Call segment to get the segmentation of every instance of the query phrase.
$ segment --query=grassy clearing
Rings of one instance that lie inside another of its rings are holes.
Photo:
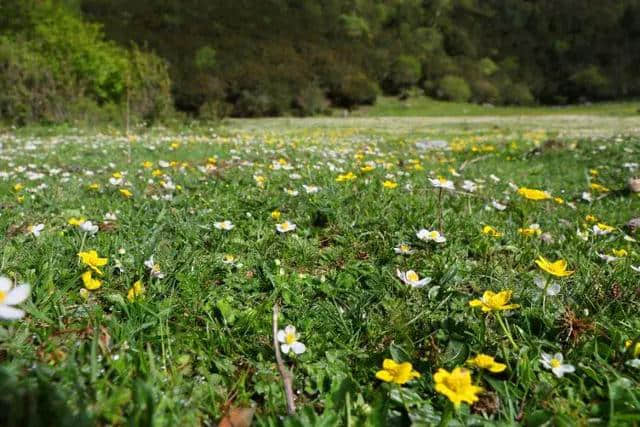
[[[467,116],[507,116],[530,115],[576,115],[574,114],[621,116],[638,116],[640,107],[640,102],[613,102],[578,105],[544,107],[546,106],[526,107],[500,106],[487,106],[475,104],[441,101],[426,97],[418,97],[401,100],[396,97],[380,97],[374,106],[360,108],[352,114],[358,117],[409,117],[413,116],[436,117]]]
[[[529,425],[631,424],[640,422],[640,375],[634,341],[640,336],[638,273],[630,267],[640,265],[637,237],[622,226],[638,212],[640,198],[624,189],[640,150],[638,137],[610,136],[588,139],[551,132],[485,127],[395,128],[391,131],[326,126],[276,128],[275,122],[252,121],[225,128],[182,132],[156,131],[129,139],[115,135],[74,133],[46,136],[4,134],[0,165],[1,275],[33,285],[30,298],[19,306],[27,312],[24,319],[0,323],[2,425],[49,424],[53,416],[58,424],[213,425],[233,408],[256,407],[256,425],[507,425],[518,422]],[[280,326],[294,325],[307,351],[283,356],[293,372],[298,415],[284,418],[285,401],[274,359],[270,318],[275,302],[281,304]],[[432,376],[441,368],[450,371],[459,366],[470,370],[473,384],[484,389],[475,403],[454,408]],[[76,255],[92,249],[107,259],[99,289],[83,291],[82,274],[90,270]],[[385,359],[409,363],[421,376],[401,385],[375,378]],[[513,310],[486,313],[469,305],[486,291],[512,291]],[[575,370],[559,378],[540,361],[544,353],[560,353]],[[536,265],[539,256],[567,261],[571,276],[555,278]],[[493,356],[506,369],[496,374],[470,365],[467,360],[481,353]],[[433,134],[447,137],[452,150],[424,151],[414,144]],[[529,201],[514,190],[519,187],[545,190],[553,199]],[[447,242],[422,241],[415,234],[421,229],[441,230]],[[397,270],[431,280],[417,289],[398,279]],[[439,190],[429,181],[439,176],[454,182],[455,191]],[[89,225],[69,225],[69,219],[90,220],[100,228],[94,235]],[[278,233],[276,225],[288,220],[297,225],[294,231]],[[399,256],[393,249],[406,242],[414,252]],[[216,222],[232,221],[232,230],[216,229]],[[544,291],[535,284],[537,276],[550,280]],[[31,226],[45,225],[36,237]]]

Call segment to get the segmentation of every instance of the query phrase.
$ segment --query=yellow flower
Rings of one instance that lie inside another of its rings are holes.
[[[624,249],[613,249],[612,251],[615,257],[624,257],[628,255],[628,252]]]
[[[96,191],[100,189],[100,185],[97,183],[93,183],[88,186],[89,191],[90,190],[92,190]]]
[[[471,376],[470,371],[460,367],[456,367],[451,373],[441,367],[433,376],[436,391],[444,395],[457,407],[463,402],[471,404],[479,400],[477,394],[483,391],[483,388],[476,386],[471,383]]]
[[[374,170],[374,166],[370,165],[367,165],[360,168],[361,172],[369,172],[373,170]]]
[[[356,175],[351,172],[349,172],[345,174],[341,174],[336,178],[336,182],[341,182],[350,181],[356,179]]]
[[[532,224],[528,227],[518,229],[518,233],[529,237],[534,235],[539,236],[542,232],[539,225],[537,224]]]
[[[596,176],[600,174],[599,173],[598,170],[594,169],[590,169],[589,172],[592,176]]]
[[[13,186],[14,191],[17,192],[21,191],[24,187],[21,183],[18,183]]]
[[[564,199],[563,199],[559,197],[554,197],[554,202],[556,202],[558,204],[563,204],[565,203]]]
[[[133,194],[130,190],[126,189],[120,189],[119,191],[122,196],[126,198],[129,198],[133,196]]]
[[[594,215],[590,215],[590,214],[585,216],[585,221],[590,222],[597,222],[598,220]]]
[[[393,359],[385,359],[383,362],[383,369],[376,373],[376,378],[386,382],[391,382],[402,385],[414,379],[420,377],[420,373],[414,370],[411,363],[407,362],[397,364]]]
[[[383,187],[389,189],[393,189],[397,187],[398,185],[396,182],[388,180],[387,180],[383,182]]]
[[[591,183],[589,187],[594,190],[600,192],[609,192],[610,190],[608,188],[601,185],[597,183]]]
[[[276,220],[280,219],[281,215],[281,212],[279,210],[275,210],[271,212],[271,218],[275,220]]]
[[[500,237],[504,234],[500,232],[496,230],[496,229],[489,225],[485,225],[482,230],[482,233],[489,236],[494,237]]]
[[[633,352],[633,357],[639,357],[640,355],[640,342],[636,342]],[[625,348],[628,349],[632,346],[633,342],[632,340],[626,340],[625,343]]]
[[[567,262],[561,259],[554,262],[548,260],[541,256],[535,261],[538,266],[543,270],[555,276],[560,277],[565,277],[570,275],[574,273],[574,271],[567,271]]]
[[[161,171],[162,170],[156,169],[152,171],[152,176],[157,177],[163,175],[163,172]]]
[[[517,190],[518,194],[519,194],[527,199],[532,200],[546,200],[552,198],[546,191],[522,187]]]
[[[87,220],[84,218],[77,218],[73,217],[68,220],[68,224],[71,225],[75,226],[79,226],[85,222]]]
[[[150,169],[153,165],[153,163],[152,162],[147,160],[142,163],[142,167],[146,169]]]
[[[496,362],[493,357],[488,355],[482,354],[478,354],[476,357],[468,360],[468,363],[479,368],[488,370],[493,373],[500,373],[506,369],[506,365],[501,363]]]
[[[96,250],[88,251],[77,253],[83,263],[91,268],[92,270],[101,275],[104,273],[97,267],[105,266],[109,258],[100,258]]]
[[[138,298],[142,297],[145,292],[145,288],[140,280],[137,280],[132,286],[129,290],[127,294],[127,298],[130,302],[134,302]]]
[[[489,291],[484,291],[482,298],[472,300],[468,303],[472,307],[481,307],[483,312],[488,312],[502,310],[508,310],[518,308],[519,304],[508,304],[509,301],[512,295],[512,291],[503,291],[496,293]]]
[[[102,282],[98,279],[94,279],[92,276],[92,270],[88,270],[84,273],[83,273],[81,277],[84,284],[84,287],[88,290],[95,290],[101,287],[102,286]]]

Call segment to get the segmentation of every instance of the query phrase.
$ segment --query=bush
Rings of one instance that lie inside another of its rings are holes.
[[[421,66],[419,61],[415,58],[411,56],[400,56],[392,65],[389,75],[385,83],[385,89],[392,94],[397,94],[403,90],[415,85],[419,80],[421,76]]]
[[[569,79],[573,84],[575,86],[573,95],[578,98],[591,98],[600,99],[605,98],[611,95],[611,84],[609,80],[601,71],[597,66],[591,66],[574,74]]]
[[[481,79],[471,81],[471,85],[473,96],[473,101],[481,103],[490,103],[494,104],[499,103],[501,99],[499,90],[494,84],[487,80]]]
[[[335,105],[350,109],[355,106],[363,104],[372,105],[375,101],[377,97],[378,91],[377,85],[362,73],[355,73],[344,78],[338,90],[330,94]]]
[[[151,122],[164,116],[171,108],[170,82],[166,64],[155,55],[142,51],[135,47],[129,51],[105,40],[101,28],[97,25],[85,23],[65,9],[41,3],[30,15],[34,23],[30,29],[17,35],[0,37],[0,100],[0,118],[19,124],[39,121],[50,122],[61,122],[88,119],[87,112],[98,115],[104,109],[104,118],[122,117],[122,109],[128,99],[132,116]]]
[[[517,105],[531,105],[535,103],[535,99],[528,86],[522,83],[515,83],[507,86],[502,92],[503,99],[506,104]]]
[[[460,102],[467,102],[471,97],[471,90],[465,80],[460,77],[449,75],[444,77],[439,81],[437,93],[440,98],[451,101]]]
[[[302,115],[312,115],[326,112],[328,110],[329,104],[323,91],[318,87],[314,85],[309,85],[301,90],[294,100],[294,108]]]

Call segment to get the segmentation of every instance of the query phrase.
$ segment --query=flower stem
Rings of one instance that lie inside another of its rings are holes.
[[[513,339],[511,333],[506,325],[503,320],[501,314],[497,313],[496,312],[496,317],[505,334],[515,350],[518,350],[518,346]]]

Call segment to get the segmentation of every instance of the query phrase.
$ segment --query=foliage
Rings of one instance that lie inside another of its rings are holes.
[[[437,92],[438,96],[443,99],[458,102],[463,102],[468,101],[471,97],[471,90],[466,82],[463,78],[457,76],[447,75],[440,80],[438,85]]]

